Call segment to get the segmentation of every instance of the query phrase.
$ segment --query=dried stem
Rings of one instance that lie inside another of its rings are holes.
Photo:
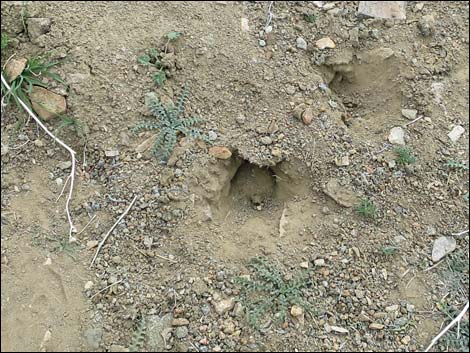
[[[68,195],[66,202],[65,208],[70,228],[69,231],[69,242],[75,242],[76,238],[72,234],[77,232],[77,230],[73,223],[73,221],[70,212],[70,202],[72,198],[75,176],[75,164],[76,166],[75,154],[76,152],[61,140],[54,135],[41,121],[21,99],[16,96],[15,97],[23,108],[28,114],[52,139],[58,143],[70,153],[72,165],[70,175],[70,187]],[[1,82],[9,92],[12,91],[2,73],[1,78]]]
[[[128,207],[115,223],[110,229],[103,239],[99,244],[96,252],[94,256],[90,265],[90,269],[92,267],[102,247],[111,233],[124,217],[129,211],[135,202],[137,198],[137,194],[133,199]]]

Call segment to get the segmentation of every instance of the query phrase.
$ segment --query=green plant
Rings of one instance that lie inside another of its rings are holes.
[[[310,314],[313,315],[313,311],[310,304],[304,300],[302,290],[310,286],[311,284],[308,278],[308,273],[305,272],[292,279],[288,280],[284,277],[279,269],[264,258],[256,257],[251,260],[249,266],[252,271],[253,275],[248,279],[244,277],[238,277],[235,282],[240,286],[240,293],[239,300],[244,302],[247,310],[247,316],[248,322],[252,328],[259,328],[259,320],[271,314],[275,316],[278,322],[285,322],[289,309],[294,305],[300,306]]]
[[[416,161],[416,157],[414,157],[410,148],[408,147],[398,147],[394,150],[398,158],[397,162],[402,165],[406,165],[415,163]]]
[[[162,161],[167,161],[172,152],[177,140],[178,134],[182,134],[189,137],[202,140],[208,143],[211,143],[207,136],[202,134],[199,129],[193,127],[204,120],[194,117],[182,118],[189,94],[189,89],[185,85],[181,93],[176,106],[170,105],[165,106],[155,97],[151,97],[148,104],[150,111],[157,119],[156,121],[146,121],[138,123],[133,129],[134,133],[144,130],[160,130],[158,136],[152,149],[156,155],[160,155]]]
[[[153,76],[153,80],[155,84],[159,87],[163,86],[167,78],[167,76],[164,70],[164,66],[161,61],[163,57],[167,54],[168,48],[169,43],[178,39],[182,34],[181,32],[173,31],[166,34],[167,41],[164,46],[164,50],[161,54],[154,48],[148,49],[146,54],[138,57],[138,62],[142,65],[147,66],[151,65],[155,66],[158,70]]]
[[[31,107],[31,104],[27,96],[31,92],[34,85],[46,88],[49,85],[41,80],[42,77],[48,77],[60,83],[64,84],[64,82],[59,75],[50,71],[50,68],[58,64],[58,62],[47,62],[44,57],[38,56],[27,59],[25,68],[21,74],[11,82],[9,91],[5,93],[5,101],[7,104],[12,96],[19,107],[20,105],[17,98],[21,99],[25,104]],[[2,91],[6,91],[6,90],[2,83]]]
[[[356,206],[356,212],[360,215],[364,217],[371,218],[376,218],[378,209],[377,208],[373,203],[373,202],[366,198],[363,198],[360,202],[358,206]]]
[[[438,341],[437,346],[439,349],[439,351],[452,352],[469,352],[469,320],[464,318],[457,327],[457,325],[454,326]],[[449,305],[446,301],[442,301],[436,304],[438,308],[447,318],[447,323],[451,321],[458,315],[460,311],[452,305]]]
[[[304,14],[304,17],[305,21],[306,21],[310,23],[314,23],[316,20],[316,16],[313,14]]]
[[[7,34],[1,33],[1,48],[2,50],[6,48],[7,47],[9,42],[10,42],[10,40]]]
[[[469,170],[469,167],[463,162],[451,160],[449,160],[446,164],[447,167],[452,169]]]
[[[55,131],[56,133],[64,129],[69,129],[75,132],[79,138],[84,139],[85,139],[88,133],[88,126],[84,123],[78,119],[67,115],[60,115],[59,117],[61,121],[61,122]]]
[[[389,246],[382,246],[380,249],[382,253],[386,256],[390,256],[395,254],[399,248],[399,247],[391,245],[387,245]]]
[[[27,32],[27,28],[26,21],[29,16],[28,5],[28,1],[22,1],[22,6],[20,14],[21,18],[21,20],[24,32]]]
[[[146,330],[146,323],[144,318],[142,318],[133,334],[131,343],[129,347],[130,352],[137,352],[141,350],[142,349],[145,342]]]

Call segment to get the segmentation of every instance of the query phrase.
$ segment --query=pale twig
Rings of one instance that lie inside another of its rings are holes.
[[[32,111],[19,97],[15,97],[20,104],[32,119],[33,118],[38,125],[56,142],[58,143],[70,153],[72,165],[71,166],[70,178],[71,180],[69,192],[66,202],[65,208],[67,216],[68,221],[70,226],[69,233],[69,242],[75,242],[76,238],[71,234],[77,232],[77,230],[73,223],[72,218],[70,213],[70,209],[69,205],[72,198],[74,185],[75,175],[75,153],[77,153],[61,140],[54,135],[41,121]],[[1,76],[1,80],[7,91],[7,94],[10,93],[11,89],[2,73]]]
[[[462,231],[462,232],[457,233],[453,233],[450,235],[456,236],[460,236],[465,234],[469,232],[468,228],[467,230]]]
[[[163,259],[173,263],[177,263],[177,261],[172,260],[163,256],[156,254],[155,255],[155,256]]]
[[[457,323],[460,323],[461,320],[467,311],[469,307],[469,303],[468,301],[464,308],[457,317],[453,319],[451,323],[450,323],[434,338],[424,352],[428,352],[434,344],[436,344],[439,339],[451,328]]]
[[[406,127],[418,121],[424,117],[425,116],[421,116],[417,118],[405,124],[404,123],[404,127]]]
[[[62,195],[70,178],[70,175],[69,175],[66,180],[63,187],[61,192],[57,198],[56,201],[56,204]]]
[[[78,234],[77,232],[77,236],[81,234],[81,233],[85,231],[85,230],[91,223],[96,217],[96,213],[85,226]]]
[[[13,147],[9,147],[9,149],[14,150],[19,149],[23,147],[30,142],[32,142],[29,139],[29,137],[26,142],[18,146]]]
[[[442,260],[440,261],[434,265],[422,271],[425,272],[430,271],[432,269],[436,267],[441,264],[444,260]]]
[[[99,244],[96,252],[94,256],[90,265],[90,269],[92,267],[102,247],[107,239],[111,233],[124,217],[129,211],[133,205],[137,198],[137,194],[133,199],[128,207],[110,229],[103,239]]]
[[[270,24],[272,20],[273,16],[272,7],[274,3],[274,1],[270,1],[268,6],[267,17],[266,23],[264,29],[265,31]]]
[[[101,293],[112,286],[113,286],[122,282],[123,282],[123,279],[120,280],[109,285],[102,289],[96,293],[91,297],[89,298],[91,299],[95,297],[97,295]]]

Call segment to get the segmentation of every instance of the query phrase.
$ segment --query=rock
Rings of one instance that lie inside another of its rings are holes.
[[[233,311],[233,315],[238,318],[242,317],[244,313],[244,309],[242,304],[238,302],[237,302],[234,307]]]
[[[4,72],[8,81],[8,82],[12,82],[14,80],[22,73],[26,66],[27,60],[26,58],[21,58],[17,59],[13,59],[9,61],[5,67],[5,68]]]
[[[99,348],[101,341],[103,333],[103,330],[100,328],[94,328],[90,329],[87,329],[84,333],[84,338],[90,349],[94,349],[95,350]]]
[[[163,352],[165,349],[165,345],[166,333],[171,329],[172,315],[168,313],[166,316],[160,317],[156,315],[151,315],[147,317],[147,341],[148,347],[150,351],[159,352]]]
[[[323,259],[315,259],[314,261],[314,265],[319,267],[324,266],[325,266],[325,260]]]
[[[385,327],[384,326],[383,324],[375,323],[371,323],[369,326],[370,329],[375,330],[381,330]]]
[[[57,116],[65,114],[66,110],[66,101],[64,97],[48,90],[42,87],[37,86],[33,86],[32,91],[29,95],[31,101],[32,107],[37,114],[42,119],[46,121]]]
[[[433,225],[427,225],[426,228],[426,234],[429,236],[435,236],[437,233],[436,227]]]
[[[50,31],[51,23],[51,19],[47,18],[28,18],[26,23],[27,23],[28,34],[31,40],[33,40],[44,34],[49,32]]]
[[[277,157],[281,157],[282,155],[282,150],[278,148],[273,148],[271,151],[272,156]]]
[[[305,262],[301,262],[300,265],[301,268],[308,269],[309,267],[309,262],[307,261],[303,261]]]
[[[261,136],[260,142],[265,145],[268,145],[272,144],[273,141],[272,140],[269,136],[263,136],[262,138]]]
[[[114,344],[110,346],[109,351],[110,352],[128,352],[130,351],[129,348],[124,347],[124,346]]]
[[[339,184],[339,183],[335,178],[329,180],[324,189],[324,192],[339,204],[344,207],[353,207],[358,202],[358,198],[356,194],[352,191],[347,189]]]
[[[320,39],[315,42],[315,46],[321,50],[326,49],[332,49],[336,47],[336,45],[332,39],[328,37],[326,37]]]
[[[108,157],[112,158],[115,157],[119,156],[119,151],[117,150],[108,150],[106,151],[105,152],[105,156]]]
[[[64,170],[68,169],[72,166],[72,162],[70,161],[62,161],[64,162],[60,162],[56,165],[59,169]]]
[[[286,88],[286,93],[290,95],[293,95],[296,91],[295,87],[291,85],[287,85]]]
[[[405,336],[401,339],[402,344],[407,345],[411,342],[411,337],[407,335]]]
[[[226,320],[223,325],[223,332],[230,335],[234,333],[236,329],[236,327],[232,320]]]
[[[305,50],[307,49],[307,42],[302,37],[298,37],[296,40],[296,46],[298,49]]]
[[[369,17],[385,19],[406,19],[406,1],[360,1],[358,8],[358,17]]]
[[[232,155],[231,151],[226,147],[220,146],[214,146],[209,149],[209,154],[218,159],[229,159]]]
[[[91,289],[93,287],[94,283],[91,281],[87,281],[84,286],[84,289],[87,290]]]
[[[242,17],[241,20],[241,31],[244,32],[249,32],[249,22],[248,18],[244,17]]]
[[[213,131],[209,131],[208,134],[208,139],[211,141],[215,141],[218,137],[217,133]]]
[[[416,11],[422,11],[422,8],[423,10],[425,4],[423,3],[417,3],[415,6]]]
[[[402,113],[403,116],[409,120],[414,120],[417,116],[417,110],[413,109],[402,109],[401,113]]]
[[[39,138],[35,140],[34,143],[36,147],[40,147],[38,148],[44,147],[44,142],[40,139]]]
[[[341,167],[344,166],[349,166],[350,164],[349,156],[347,154],[346,156],[338,157],[335,160],[336,167],[337,166]]]
[[[456,242],[455,238],[442,236],[435,240],[433,247],[432,254],[432,261],[437,262],[447,255],[452,252],[456,249]]]
[[[347,334],[350,332],[346,329],[341,327],[335,326],[330,326],[331,331],[332,331],[339,334]]]
[[[293,115],[296,119],[301,120],[304,112],[307,107],[307,105],[303,103],[301,103],[295,107],[293,111]]]
[[[178,327],[175,331],[175,336],[180,339],[181,339],[185,338],[188,334],[188,328],[185,326],[180,326],[182,327]]]
[[[458,125],[456,125],[448,134],[448,136],[451,140],[452,142],[456,142],[461,136],[465,131],[465,130],[462,126]]]
[[[309,107],[305,109],[305,110],[302,114],[301,119],[302,117],[302,122],[306,125],[310,125],[312,122],[314,117],[312,108]]]
[[[189,321],[187,319],[183,318],[176,318],[172,320],[172,326],[177,326],[175,327],[181,326],[185,326],[189,325]]]
[[[359,29],[357,26],[349,31],[349,39],[352,45],[355,47],[359,46]]]
[[[300,317],[304,315],[304,311],[303,308],[297,305],[293,305],[291,309],[291,315],[296,318]]]
[[[258,41],[260,47],[265,47],[266,45],[266,41],[262,39],[260,39],[259,42]]]
[[[154,134],[145,140],[135,148],[135,152],[140,153],[142,153],[149,149],[152,145],[153,146],[157,138],[157,135],[159,134]]]
[[[424,15],[420,20],[418,24],[418,28],[423,36],[426,37],[431,36],[435,31],[435,20],[433,15]]]
[[[392,305],[385,308],[385,311],[388,312],[393,312],[398,311],[399,307],[399,305],[395,304],[396,305]]]
[[[222,300],[218,302],[214,303],[213,303],[215,311],[220,315],[222,315],[234,308],[235,302],[233,298],[229,298],[229,299]]]
[[[405,134],[405,130],[401,127],[395,127],[391,129],[388,139],[390,143],[398,145],[405,145],[405,138],[404,140]]]
[[[95,240],[90,240],[92,241],[88,241],[86,245],[87,249],[91,249],[97,246],[99,242]]]

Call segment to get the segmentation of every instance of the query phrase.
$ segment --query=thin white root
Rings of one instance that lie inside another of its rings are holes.
[[[135,202],[137,198],[137,194],[133,199],[128,207],[115,223],[110,229],[103,239],[99,244],[96,252],[94,256],[90,265],[90,269],[92,267],[102,247],[111,233],[124,217],[129,211]]]
[[[465,230],[461,232],[456,233],[452,233],[453,236],[460,236],[465,234],[469,232],[468,228],[467,230]]]
[[[70,179],[70,175],[69,175],[66,180],[60,194],[59,195],[56,200],[56,204],[58,202],[64,191],[68,182]]]
[[[70,175],[70,186],[68,196],[66,202],[65,208],[70,228],[69,231],[69,242],[75,242],[76,238],[72,234],[77,232],[77,230],[73,223],[73,221],[70,212],[70,202],[72,198],[74,185],[75,175],[75,168],[76,164],[75,155],[76,152],[72,149],[66,144],[52,133],[20,98],[15,97],[23,108],[28,114],[54,141],[58,143],[70,153],[72,165]],[[9,93],[11,88],[2,74],[1,77],[1,81]]]
[[[122,282],[124,281],[122,279],[109,285],[99,291],[92,296],[91,295],[90,300],[107,289],[113,286]]]
[[[428,352],[434,344],[436,344],[439,339],[451,328],[457,323],[460,323],[461,320],[467,311],[469,307],[469,303],[468,301],[464,308],[456,318],[448,325],[434,338],[430,344],[426,349],[424,352]]]
[[[85,230],[92,222],[96,217],[97,215],[95,214],[85,226],[77,235],[77,236],[83,232],[85,231]]]

